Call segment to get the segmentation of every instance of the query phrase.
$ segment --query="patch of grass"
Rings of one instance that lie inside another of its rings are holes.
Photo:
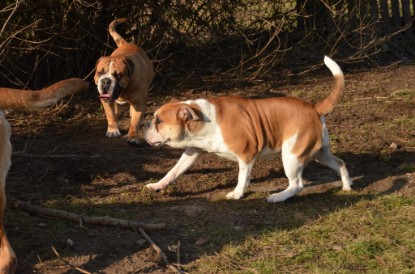
[[[403,165],[399,167],[398,168],[399,171],[406,173],[411,173],[415,172],[415,164],[406,164],[404,165]]]
[[[401,99],[408,102],[413,101],[414,101],[415,95],[415,89],[401,89],[394,91],[392,94],[393,97],[396,98]]]
[[[269,231],[260,236],[245,239],[241,244],[228,244],[216,255],[206,257],[189,266],[189,270],[201,273],[270,273],[279,272],[302,273],[347,273],[354,272],[389,273],[409,273],[415,271],[415,228],[415,199],[394,195],[373,198],[372,200],[362,200],[348,207],[329,214],[312,222],[291,230],[278,229]]]

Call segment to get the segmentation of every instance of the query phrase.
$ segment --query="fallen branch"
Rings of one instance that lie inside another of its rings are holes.
[[[175,273],[182,273],[176,267],[169,263],[166,255],[163,251],[148,235],[144,230],[143,227],[138,227],[138,230],[143,237],[149,242],[151,246],[157,253],[160,257],[162,261],[169,269]],[[137,231],[135,227],[133,227],[133,231],[134,229],[137,234]]]
[[[86,224],[95,225],[101,225],[115,227],[119,227],[123,228],[136,230],[137,229],[156,230],[160,230],[165,228],[167,226],[163,223],[159,223],[155,224],[118,219],[106,216],[102,217],[90,217],[61,210],[44,208],[21,201],[16,201],[16,207],[26,212],[40,216],[51,217],[67,220],[82,225]]]
[[[70,154],[66,155],[64,154],[62,155],[58,154],[42,155],[36,154],[32,154],[16,151],[17,152],[13,152],[13,156],[27,157],[32,158],[98,158],[102,156],[98,155],[94,155],[90,156],[86,155],[78,155]]]

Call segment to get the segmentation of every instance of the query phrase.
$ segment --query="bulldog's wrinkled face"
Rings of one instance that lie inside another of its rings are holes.
[[[134,71],[134,66],[133,62],[126,58],[117,58],[110,56],[108,57],[103,57],[99,59],[96,65],[96,72],[94,78],[96,84],[98,88],[100,98],[105,100],[114,101],[120,96],[124,89],[128,86],[130,79],[130,74]]]
[[[144,138],[150,145],[157,146],[165,144],[175,147],[180,147],[180,143],[185,140],[188,136],[197,131],[198,127],[196,125],[200,120],[194,109],[189,105],[182,103],[169,103],[158,109],[154,114],[152,121],[145,124],[144,129]]]

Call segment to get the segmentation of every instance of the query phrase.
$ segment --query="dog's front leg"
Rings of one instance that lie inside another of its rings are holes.
[[[115,111],[115,103],[101,99],[101,102],[104,108],[108,125],[107,130],[106,136],[109,137],[117,137],[121,136],[121,134],[118,127],[118,124]]]
[[[238,159],[239,166],[238,181],[236,188],[231,192],[226,195],[227,200],[228,199],[234,199],[236,200],[242,198],[249,184],[250,180],[250,175],[254,164],[254,160],[248,163],[246,163],[240,159]]]
[[[138,137],[139,128],[143,119],[146,108],[146,104],[138,104],[136,105],[130,105],[130,110],[131,122],[127,138],[128,138],[128,142],[138,144],[139,142],[139,135]]]
[[[147,184],[146,187],[152,190],[159,190],[163,189],[173,182],[181,175],[188,170],[202,153],[202,150],[195,148],[187,148],[177,163],[166,175],[163,179],[156,183]]]

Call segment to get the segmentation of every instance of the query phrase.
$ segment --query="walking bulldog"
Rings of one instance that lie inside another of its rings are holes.
[[[12,149],[10,141],[11,130],[9,124],[1,110],[15,110],[32,111],[43,108],[46,108],[52,105],[62,98],[77,92],[88,90],[89,84],[81,79],[74,78],[61,81],[47,88],[36,91],[5,88],[0,88],[0,274],[7,274],[14,273],[16,262],[16,256],[7,238],[3,224],[4,212],[6,204],[5,183],[7,174],[11,164],[11,151]]]
[[[101,102],[104,108],[108,125],[106,137],[117,137],[121,135],[117,120],[119,113],[118,108],[118,104],[130,103],[130,113],[131,121],[127,137],[127,140],[131,143],[139,143],[139,138],[138,134],[140,125],[143,119],[147,104],[148,90],[154,76],[153,66],[151,61],[142,48],[129,43],[116,32],[115,28],[118,24],[127,22],[127,18],[113,20],[109,26],[109,32],[118,47],[110,56],[102,57],[97,61],[94,79],[98,89]]]
[[[334,76],[335,85],[330,95],[322,101],[313,105],[295,98],[286,97],[262,99],[250,99],[233,96],[175,102],[164,105],[155,112],[152,122],[145,125],[144,134],[147,142],[155,146],[166,144],[172,147],[186,149],[177,164],[159,182],[145,185],[149,189],[158,190],[166,187],[192,166],[203,151],[211,152],[238,162],[239,166],[238,182],[236,188],[225,196],[229,199],[239,199],[243,197],[245,191],[249,184],[251,171],[255,162],[259,158],[281,153],[284,170],[290,185],[283,191],[271,195],[266,199],[270,202],[282,202],[298,193],[303,189],[302,174],[304,167],[310,160],[314,160],[335,170],[340,174],[343,184],[343,190],[351,190],[352,183],[344,162],[330,153],[329,146],[329,136],[324,116],[331,111],[341,98],[344,91],[344,78],[341,68],[331,59],[325,56],[324,61]]]

